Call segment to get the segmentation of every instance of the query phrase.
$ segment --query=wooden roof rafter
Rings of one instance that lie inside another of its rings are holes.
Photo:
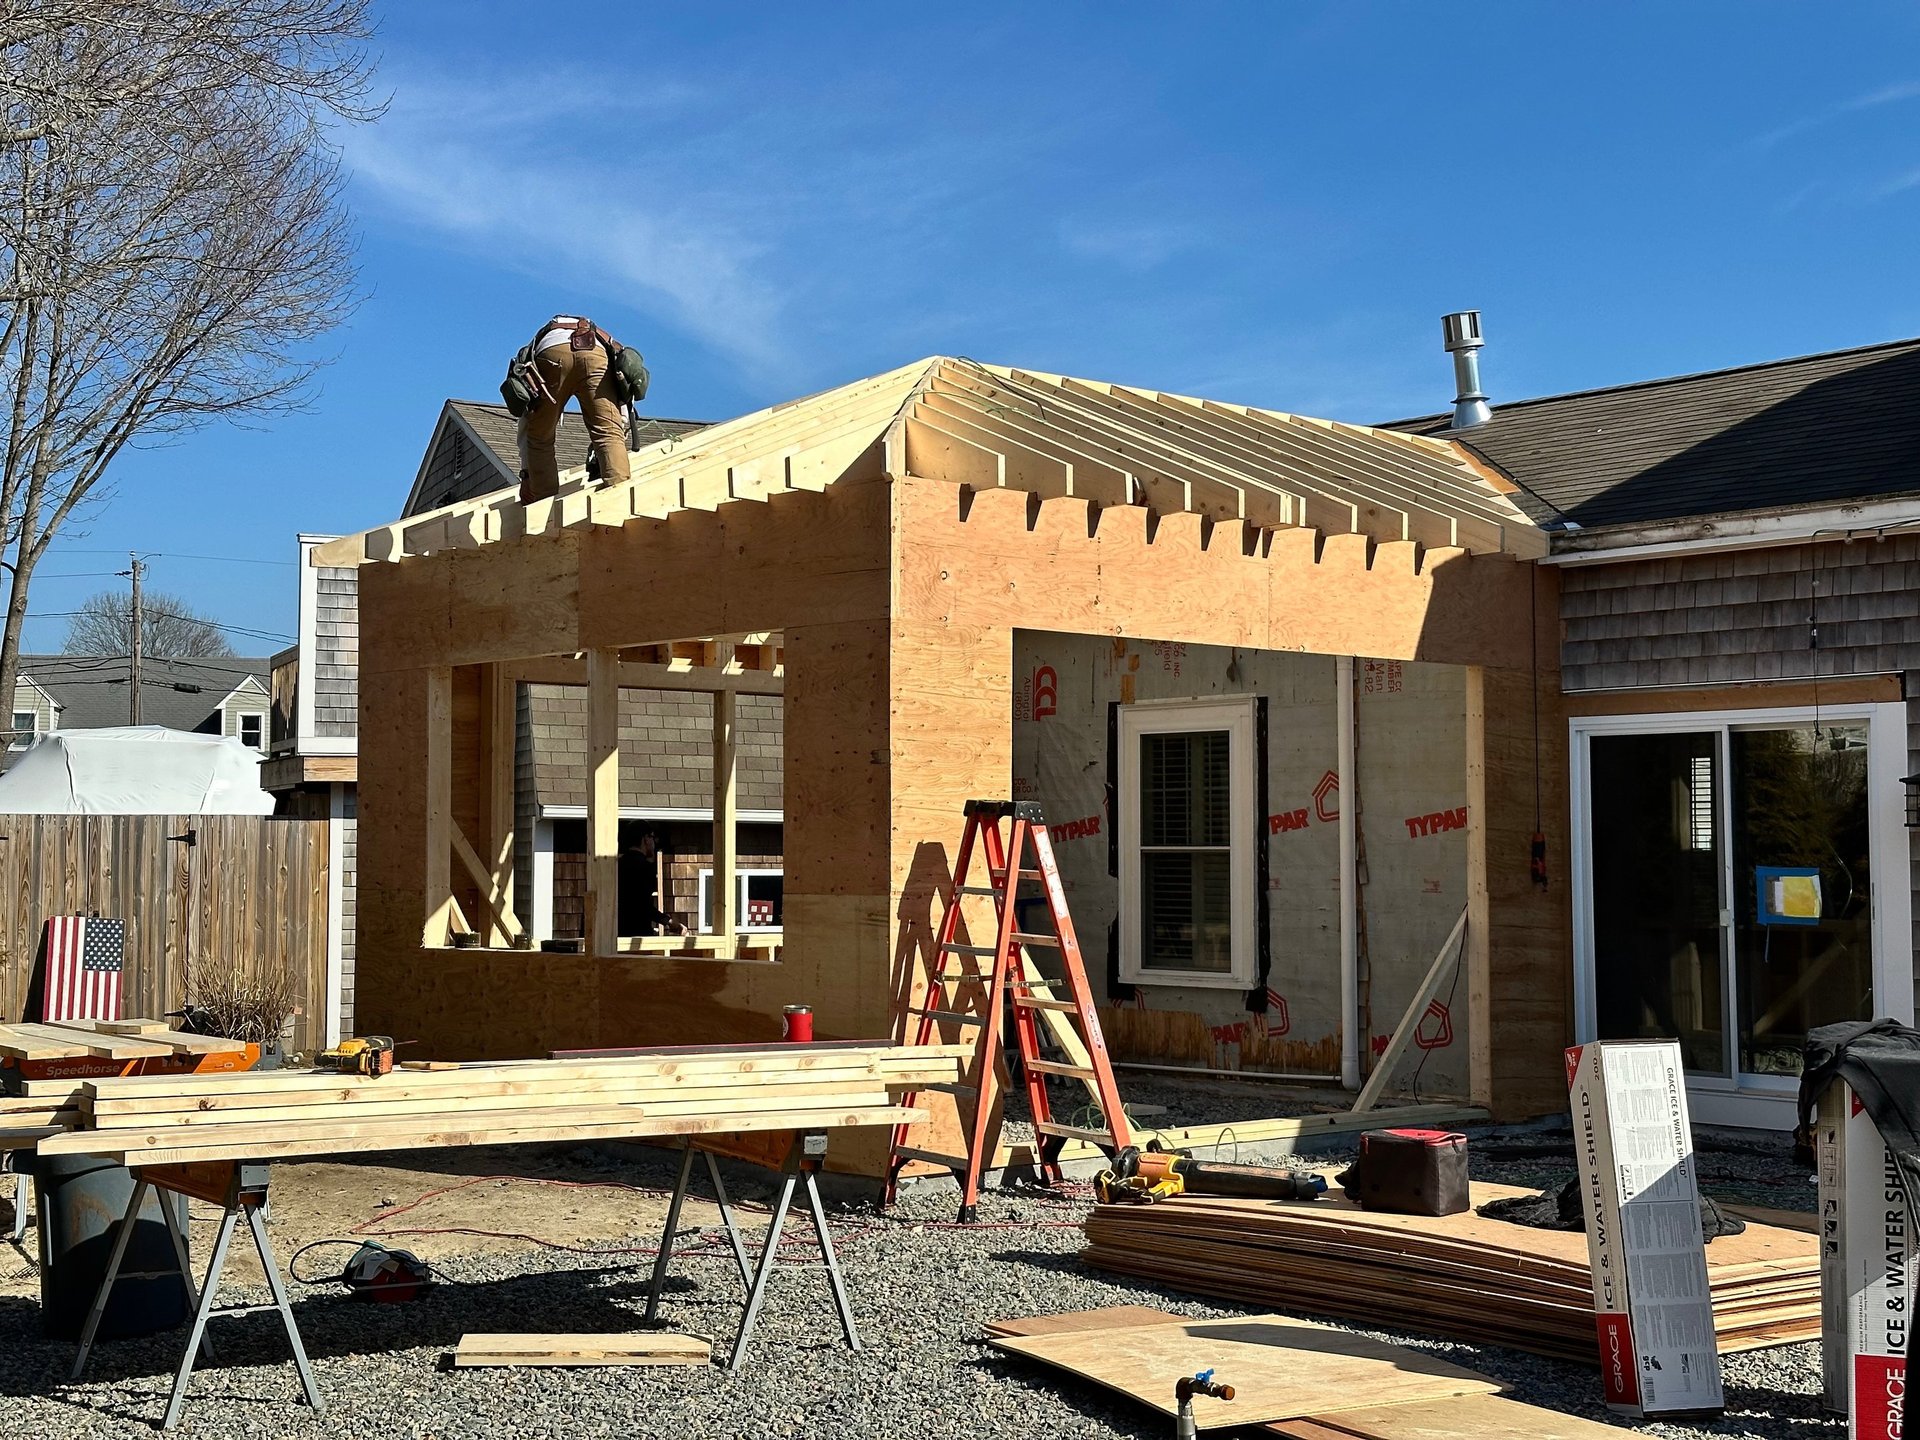
[[[349,565],[469,547],[584,526],[615,526],[799,490],[819,491],[842,479],[914,475],[979,489],[1013,489],[1046,498],[1078,497],[1098,506],[1136,506],[1271,529],[1303,528],[1435,548],[1536,558],[1547,551],[1547,537],[1512,503],[1512,485],[1455,443],[1252,407],[945,357],[936,357],[634,451],[628,482],[589,487],[582,472],[569,472],[556,497],[522,506],[514,491],[498,492],[316,548],[314,564]]]

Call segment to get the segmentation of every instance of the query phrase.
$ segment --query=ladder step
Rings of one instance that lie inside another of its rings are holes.
[[[963,885],[958,888],[957,893],[964,895],[987,897],[997,897],[1003,892],[994,886],[973,886]]]
[[[1011,937],[1015,942],[1024,945],[1058,948],[1060,942],[1057,936],[1017,932]]]
[[[1023,1061],[1027,1068],[1038,1074],[1092,1080],[1096,1078],[1096,1073],[1092,1068],[1035,1059]]]
[[[933,978],[946,983],[964,982],[985,983],[991,979],[991,972],[963,971],[942,971],[935,974]]]
[[[946,1020],[979,1026],[986,1023],[986,1017],[969,1012],[914,1007],[909,1009],[908,1013],[920,1016]]]
[[[986,947],[949,943],[941,947],[946,953],[959,954],[980,957],[994,957],[998,953],[994,947]]]
[[[1015,994],[1012,998],[1015,1005],[1023,1008],[1069,1012],[1076,1012],[1078,1008],[1077,1004],[1070,1000],[1062,1000],[1029,995]]]
[[[893,1153],[895,1160],[921,1161],[941,1165],[953,1169],[964,1170],[969,1163],[967,1157],[949,1155],[906,1147],[896,1147]]]
[[[1050,1121],[1034,1123],[1034,1129],[1042,1134],[1070,1139],[1083,1140],[1097,1145],[1112,1146],[1115,1139],[1110,1131],[1089,1129],[1058,1124]]]

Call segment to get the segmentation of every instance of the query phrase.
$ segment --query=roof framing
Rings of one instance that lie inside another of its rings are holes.
[[[1187,396],[942,356],[651,445],[634,453],[628,482],[590,488],[583,471],[568,472],[556,497],[522,506],[513,490],[480,497],[319,546],[313,564],[355,565],[594,525],[614,525],[793,490],[821,490],[843,478],[915,475],[978,489],[1008,488],[1047,498],[1066,496],[1277,529],[1301,528],[1432,547],[1537,558],[1547,553],[1548,538],[1512,501],[1513,485],[1454,442]]]

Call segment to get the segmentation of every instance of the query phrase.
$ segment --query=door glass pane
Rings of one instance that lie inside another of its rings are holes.
[[[1142,968],[1228,973],[1232,972],[1231,915],[1231,853],[1223,851],[1145,852],[1141,858],[1143,927]]]
[[[1732,732],[1731,738],[1733,797],[1734,943],[1740,1070],[1748,1074],[1798,1076],[1808,1028],[1873,1015],[1866,726],[1858,724]]]
[[[1147,734],[1140,736],[1142,941],[1141,964],[1144,969],[1232,972],[1231,733],[1222,730]]]
[[[1726,1075],[1724,964],[1721,931],[1724,842],[1720,832],[1718,736],[1704,733],[1593,736],[1590,743],[1593,946],[1599,1039],[1678,1038],[1690,1070]]]

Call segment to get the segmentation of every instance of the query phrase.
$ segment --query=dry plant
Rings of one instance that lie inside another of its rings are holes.
[[[219,1036],[265,1046],[277,1042],[298,1007],[293,977],[284,970],[258,974],[229,970],[208,977],[196,974],[192,982],[187,1003],[206,1012]]]

